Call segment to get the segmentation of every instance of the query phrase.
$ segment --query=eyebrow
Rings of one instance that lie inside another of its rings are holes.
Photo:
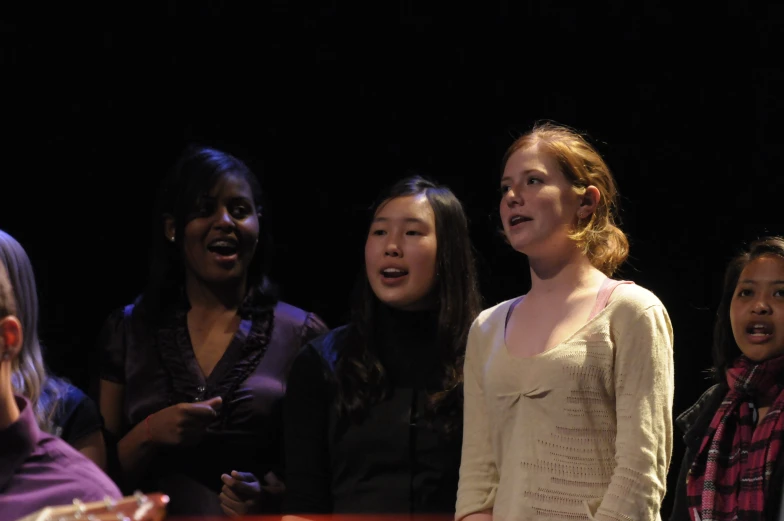
[[[759,281],[749,279],[746,279],[739,281],[739,283],[744,284],[755,284],[761,281]],[[774,280],[769,282],[769,284],[784,284],[784,280]]]
[[[244,195],[236,194],[234,195],[227,195],[226,199],[233,202],[237,201],[254,202],[252,198],[249,198]],[[199,198],[199,200],[212,201],[218,201],[219,197],[206,194]]]
[[[544,175],[547,175],[545,171],[538,169],[528,169],[521,172],[523,175],[527,175],[531,173],[536,173]],[[511,180],[510,176],[506,176],[502,177],[501,182]]]
[[[401,221],[428,225],[425,221],[421,219],[413,217],[406,217]],[[393,220],[385,217],[376,217],[373,221],[374,223],[379,222],[387,222]]]

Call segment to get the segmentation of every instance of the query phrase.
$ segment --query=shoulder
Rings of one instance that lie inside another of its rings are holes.
[[[130,304],[113,309],[109,313],[104,322],[104,329],[117,329],[130,318],[136,307],[134,303],[130,303]]]
[[[61,389],[62,397],[62,406],[64,410],[71,411],[77,407],[85,401],[90,399],[81,389],[65,380],[50,375],[47,379],[47,389],[55,386]]]
[[[725,385],[716,383],[704,392],[696,402],[675,418],[675,423],[681,431],[686,435],[695,427],[700,423],[702,423],[701,418],[709,416],[711,419],[728,389]]]
[[[657,296],[649,290],[636,284],[624,284],[617,287],[613,293],[603,313],[597,316],[597,322],[606,322],[614,333],[620,338],[625,338],[632,343],[635,339],[655,342],[672,347],[673,331],[671,320],[665,307]]]
[[[493,306],[482,311],[473,322],[470,328],[466,348],[466,364],[473,364],[485,359],[502,337],[505,328],[507,317],[514,304],[521,298],[519,297],[513,299],[507,300]]]
[[[511,308],[521,297],[517,297],[502,302],[484,310],[480,313],[474,321],[471,327],[473,334],[490,333],[499,328],[503,328],[506,322],[507,316]]]
[[[275,329],[279,332],[282,330],[293,336],[298,337],[302,343],[306,342],[329,330],[321,318],[315,314],[281,301],[278,301],[275,307],[274,312]]]
[[[648,289],[634,283],[628,284],[620,284],[613,292],[608,303],[608,307],[611,305],[618,312],[629,313],[638,315],[651,308],[659,308],[664,309],[664,306],[659,298],[652,292]]]
[[[125,335],[131,324],[140,324],[142,320],[139,306],[134,302],[111,310],[105,319],[102,328],[101,335],[105,342],[113,337]]]
[[[338,354],[344,346],[348,331],[348,326],[341,326],[326,333],[308,342],[299,352],[294,361],[287,385],[287,394],[297,394],[297,390],[309,389],[306,394],[318,393],[325,390],[324,386],[333,380]]]
[[[307,311],[284,302],[278,301],[275,306],[274,311],[276,323],[294,327],[311,327],[316,323],[324,323],[315,313]]]
[[[95,402],[77,387],[63,380],[51,383],[62,387],[62,397],[56,407],[53,421],[61,430],[61,438],[70,444],[89,434],[101,429],[103,422]]]
[[[45,392],[53,398],[59,400],[55,412],[54,422],[59,426],[63,426],[77,409],[91,399],[79,388],[66,381],[53,376],[49,376],[46,383]]]
[[[101,379],[119,383],[124,383],[124,372],[126,353],[135,347],[143,337],[144,330],[141,326],[141,321],[136,319],[138,313],[136,304],[132,303],[125,306],[117,308],[110,312],[103,324],[98,339],[101,356]],[[133,329],[133,334],[131,334],[131,324],[137,325]]]
[[[334,370],[338,355],[345,344],[349,331],[349,325],[344,325],[331,330],[328,332],[319,336],[312,340],[305,346],[300,354],[303,357],[316,357],[327,366],[330,370]]]
[[[309,314],[308,312],[304,310],[284,302],[278,301],[275,306],[274,311],[276,323],[294,326],[301,326],[306,320]]]

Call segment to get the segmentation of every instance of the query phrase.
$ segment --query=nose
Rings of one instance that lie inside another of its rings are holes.
[[[759,315],[767,315],[771,314],[772,310],[766,299],[762,298],[758,298],[754,303],[752,309],[752,313]]]
[[[399,238],[395,235],[390,234],[384,248],[384,255],[388,257],[402,257],[402,251],[399,245]]]
[[[236,226],[233,218],[227,208],[223,207],[224,208],[219,209],[216,217],[215,226],[218,229],[232,229]]]
[[[524,204],[521,196],[521,191],[517,190],[516,187],[510,186],[504,194],[504,199],[508,207],[518,206]]]

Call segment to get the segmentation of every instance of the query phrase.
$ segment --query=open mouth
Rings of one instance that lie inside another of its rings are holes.
[[[217,239],[208,244],[207,249],[209,251],[223,257],[228,257],[236,255],[239,249],[237,241],[230,239]]]
[[[529,217],[517,215],[512,217],[509,221],[510,226],[514,226],[521,223],[530,221],[533,220]]]
[[[773,333],[773,328],[770,324],[758,323],[750,323],[746,328],[746,333],[756,338],[760,339],[770,337]]]
[[[382,276],[387,279],[394,279],[402,277],[408,274],[407,270],[396,268],[386,268],[381,271]]]

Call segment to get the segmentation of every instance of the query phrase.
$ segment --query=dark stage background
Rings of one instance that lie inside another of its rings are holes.
[[[323,2],[309,6],[283,1],[246,4],[196,1],[129,7],[77,4],[47,6],[18,3],[1,7],[3,151],[0,226],[24,244],[36,267],[48,361],[53,370],[88,388],[97,333],[108,312],[133,300],[145,280],[151,204],[156,183],[187,142],[197,141],[227,149],[243,158],[260,174],[270,202],[268,214],[276,243],[275,279],[282,285],[284,300],[320,314],[332,327],[343,323],[350,287],[362,259],[365,210],[380,189],[409,168],[418,168],[452,187],[469,210],[487,306],[526,292],[530,278],[523,257],[509,250],[496,234],[499,162],[505,148],[537,119],[552,119],[590,132],[615,172],[622,197],[622,222],[632,242],[632,257],[621,275],[655,292],[668,308],[675,329],[676,413],[683,411],[707,386],[711,326],[725,263],[742,242],[765,233],[783,233],[781,163],[782,71],[774,51],[780,47],[784,6],[736,1],[714,3],[704,9],[657,2],[590,2],[578,8],[547,2],[426,3],[422,2]],[[676,476],[683,445],[678,437],[670,476]]]

